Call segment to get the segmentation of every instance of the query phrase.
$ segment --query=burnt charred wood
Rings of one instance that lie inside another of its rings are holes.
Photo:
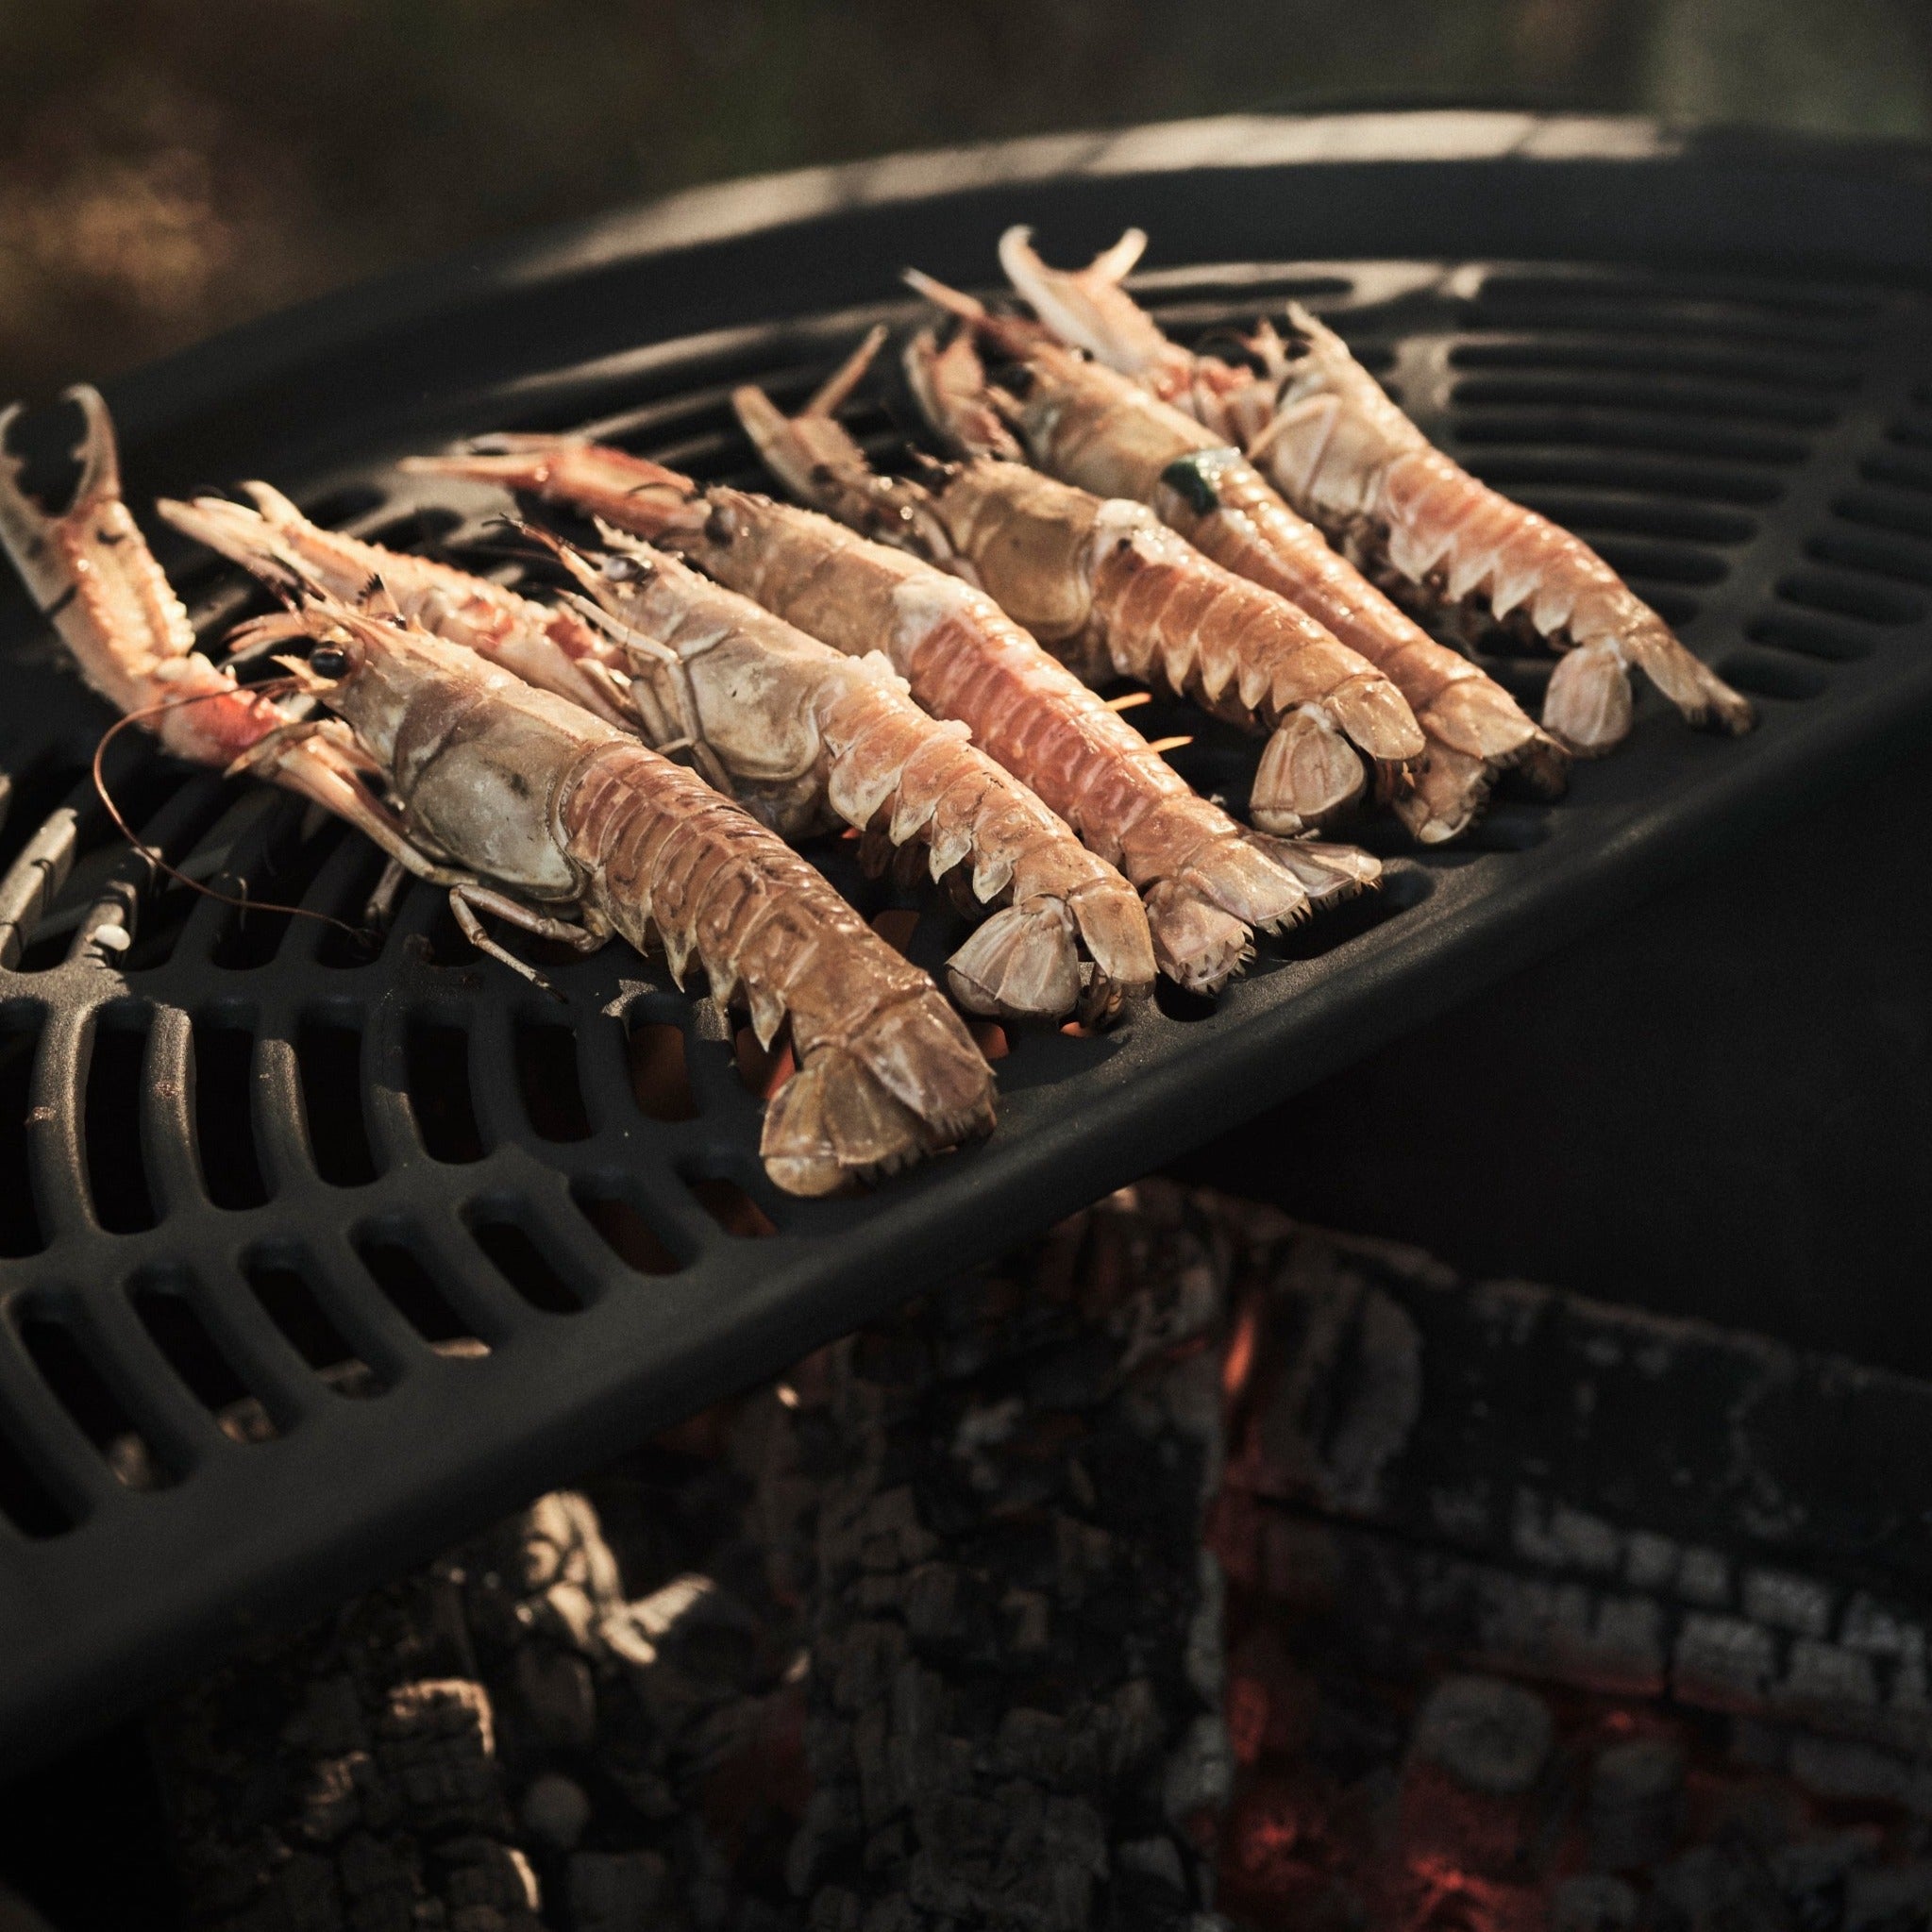
[[[1235,1772],[1219,1700],[1223,1682],[1219,1571],[1201,1544],[1220,1462],[1220,1328],[1237,1232],[1201,1202],[1157,1184],[1102,1202],[1016,1260],[836,1346],[820,1360],[790,1417],[794,1461],[781,1471],[773,1508],[783,1508],[792,1469],[820,1478],[809,1564],[811,1670],[806,1747],[815,1793],[788,1869],[812,1925],[882,1931],[952,1924],[1041,1932],[1183,1925],[1212,1906],[1207,1847]]]

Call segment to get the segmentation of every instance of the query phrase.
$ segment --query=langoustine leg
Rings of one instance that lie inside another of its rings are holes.
[[[1120,285],[1146,244],[1135,229],[1081,272],[1053,271],[1041,262],[1022,228],[1002,237],[1000,258],[1014,284],[1056,332],[1238,442],[1291,504],[1323,529],[1349,555],[1426,612],[1479,613],[1495,623],[1520,627],[1563,655],[1552,677],[1542,722],[1571,748],[1590,756],[1609,749],[1628,733],[1631,718],[1630,670],[1639,668],[1691,723],[1736,734],[1753,723],[1751,705],[1683,646],[1665,624],[1582,539],[1485,485],[1427,441],[1335,333],[1299,304],[1288,305],[1289,342],[1264,324],[1251,342],[1266,374],[1195,356],[1168,340]]]
[[[1092,849],[1117,865],[1143,893],[1160,969],[1194,990],[1214,991],[1247,962],[1251,929],[1277,929],[1305,913],[1310,894],[1297,868],[1314,869],[1295,847],[1247,831],[1192,791],[1125,722],[977,590],[922,561],[866,540],[820,514],[736,490],[708,489],[643,458],[566,437],[501,437],[454,456],[412,460],[418,469],[497,481],[591,512],[617,528],[680,551],[714,578],[851,656],[883,648],[924,710],[967,723],[977,743],[1055,810]],[[1359,858],[1361,883],[1375,877],[1374,861]],[[1334,873],[1322,872],[1318,889],[1334,889]]]
[[[782,837],[795,838],[837,822],[878,833],[865,851],[922,843],[935,880],[959,868],[982,903],[1007,899],[948,963],[951,990],[971,1011],[1006,1019],[1108,1018],[1151,989],[1154,969],[1147,924],[1132,888],[961,732],[919,712],[883,659],[849,660],[664,556],[612,560],[621,575],[579,574],[598,597],[624,601],[631,619],[613,630],[598,608],[550,607],[453,567],[321,529],[266,485],[247,485],[257,508],[212,497],[159,506],[175,526],[285,589],[311,582],[348,601],[375,578],[411,619],[672,752],[689,752],[704,775]]]

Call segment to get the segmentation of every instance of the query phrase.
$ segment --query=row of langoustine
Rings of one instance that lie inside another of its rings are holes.
[[[1305,838],[1373,786],[1422,842],[1453,837],[1473,819],[1499,770],[1520,765],[1546,792],[1561,787],[1564,750],[1470,662],[1421,633],[1218,437],[1239,422],[1256,453],[1283,450],[1308,402],[1278,353],[1273,387],[1168,344],[1119,287],[1131,246],[1069,277],[1048,271],[1016,230],[1001,256],[1043,320],[1003,316],[923,277],[917,283],[967,325],[948,346],[926,329],[906,349],[906,372],[933,434],[965,459],[918,480],[877,477],[834,415],[880,346],[876,334],[794,420],[751,388],[734,401],[774,473],[829,517],[741,491],[708,490],[657,464],[568,437],[500,438],[411,467],[507,483],[604,519],[602,558],[539,531],[578,588],[548,605],[460,570],[318,529],[275,490],[160,506],[171,522],[276,584],[294,604],[248,642],[308,641],[289,682],[332,715],[300,716],[196,654],[187,618],[122,505],[106,409],[87,391],[83,484],[64,517],[44,518],[6,477],[0,532],[92,682],[180,755],[262,772],[356,823],[405,871],[445,885],[464,932],[533,979],[480,925],[480,910],[586,949],[613,935],[663,945],[678,978],[697,955],[714,999],[742,998],[765,1046],[788,1024],[800,1069],[768,1109],[762,1151],[778,1184],[806,1194],[895,1168],[991,1125],[991,1076],[946,1002],[780,840],[844,822],[876,862],[894,847],[923,846],[932,874],[1000,906],[947,965],[949,987],[966,1010],[1011,1019],[1118,1016],[1163,973],[1211,992],[1246,962],[1252,937],[1374,881],[1372,859]],[[1118,674],[1163,684],[1268,736],[1246,828],[1194,793],[1090,686]],[[1553,719],[1574,749],[1600,750],[1622,731],[1602,680],[1638,662],[1692,714],[1741,730],[1749,711],[1680,647],[1590,633],[1574,586],[1552,638],[1587,654],[1588,678],[1553,685]],[[1323,421],[1406,422],[1319,325],[1296,316],[1328,381]],[[1327,534],[1388,570],[1416,548],[1357,479],[1354,516]],[[1511,608],[1500,579],[1454,559],[1420,585]],[[1024,368],[1024,402],[987,379],[978,342]],[[1578,570],[1567,549],[1512,530],[1518,550]],[[714,789],[659,754],[685,751]],[[1562,600],[1538,585],[1532,614]]]

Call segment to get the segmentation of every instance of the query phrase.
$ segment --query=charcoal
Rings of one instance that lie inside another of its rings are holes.
[[[1616,1872],[1656,1864],[1667,1856],[1676,1839],[1683,1808],[1685,1764],[1682,1749],[1672,1739],[1655,1736],[1614,1742],[1599,1754],[1592,1770],[1588,1806],[1591,1863],[1602,1872]]]
[[[1553,1889],[1550,1905],[1550,1932],[1621,1932],[1636,1923],[1642,1903],[1636,1890],[1622,1879],[1600,1873],[1567,1878]]]
[[[1456,1675],[1437,1683],[1419,1715],[1411,1745],[1413,1756],[1440,1767],[1453,1780],[1471,1791],[1501,1797],[1520,1796],[1534,1785],[1551,1746],[1553,1724],[1547,1703],[1525,1687],[1487,1678]]]
[[[591,1819],[591,1800],[577,1781],[555,1772],[538,1776],[525,1790],[517,1813],[526,1830],[539,1841],[567,1852],[576,1847]]]
[[[530,1641],[517,1647],[512,1678],[515,1712],[533,1739],[546,1745],[580,1749],[588,1746],[596,1733],[596,1689],[589,1663],[580,1653],[540,1641]]]
[[[1932,1863],[1896,1867],[1863,1867],[1851,1872],[1844,1881],[1843,1932],[1919,1932],[1932,1923]]]
[[[668,1864],[663,1856],[648,1850],[617,1854],[578,1851],[568,1861],[567,1896],[574,1932],[647,1932],[663,1924],[658,1906],[666,1885]]]
[[[1101,1204],[1026,1254],[827,1352],[822,1400],[800,1396],[794,1450],[760,1440],[760,1466],[792,1484],[814,1417],[829,1420],[806,1595],[815,1655],[805,1747],[816,1792],[786,1868],[814,1924],[848,1924],[858,1900],[865,1926],[936,1922],[1073,1932],[1107,1909],[1130,1914],[1120,1924],[1179,1925],[1206,1893],[1199,1840],[1152,1836],[1168,1820],[1196,1827],[1226,1805],[1234,1764],[1218,1705],[1223,1674],[1218,1567],[1201,1554],[1205,1501],[1220,1458],[1217,1332],[1228,1277],[1228,1250],[1175,1191],[1152,1187]],[[1166,1847],[1122,1864],[1118,1847]]]

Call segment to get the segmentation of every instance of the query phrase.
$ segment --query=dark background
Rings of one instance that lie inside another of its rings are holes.
[[[108,375],[231,323],[398,264],[712,178],[994,137],[1211,113],[1447,102],[1541,106],[1890,137],[1932,136],[1932,8],[1922,0],[0,0],[0,395]]]

